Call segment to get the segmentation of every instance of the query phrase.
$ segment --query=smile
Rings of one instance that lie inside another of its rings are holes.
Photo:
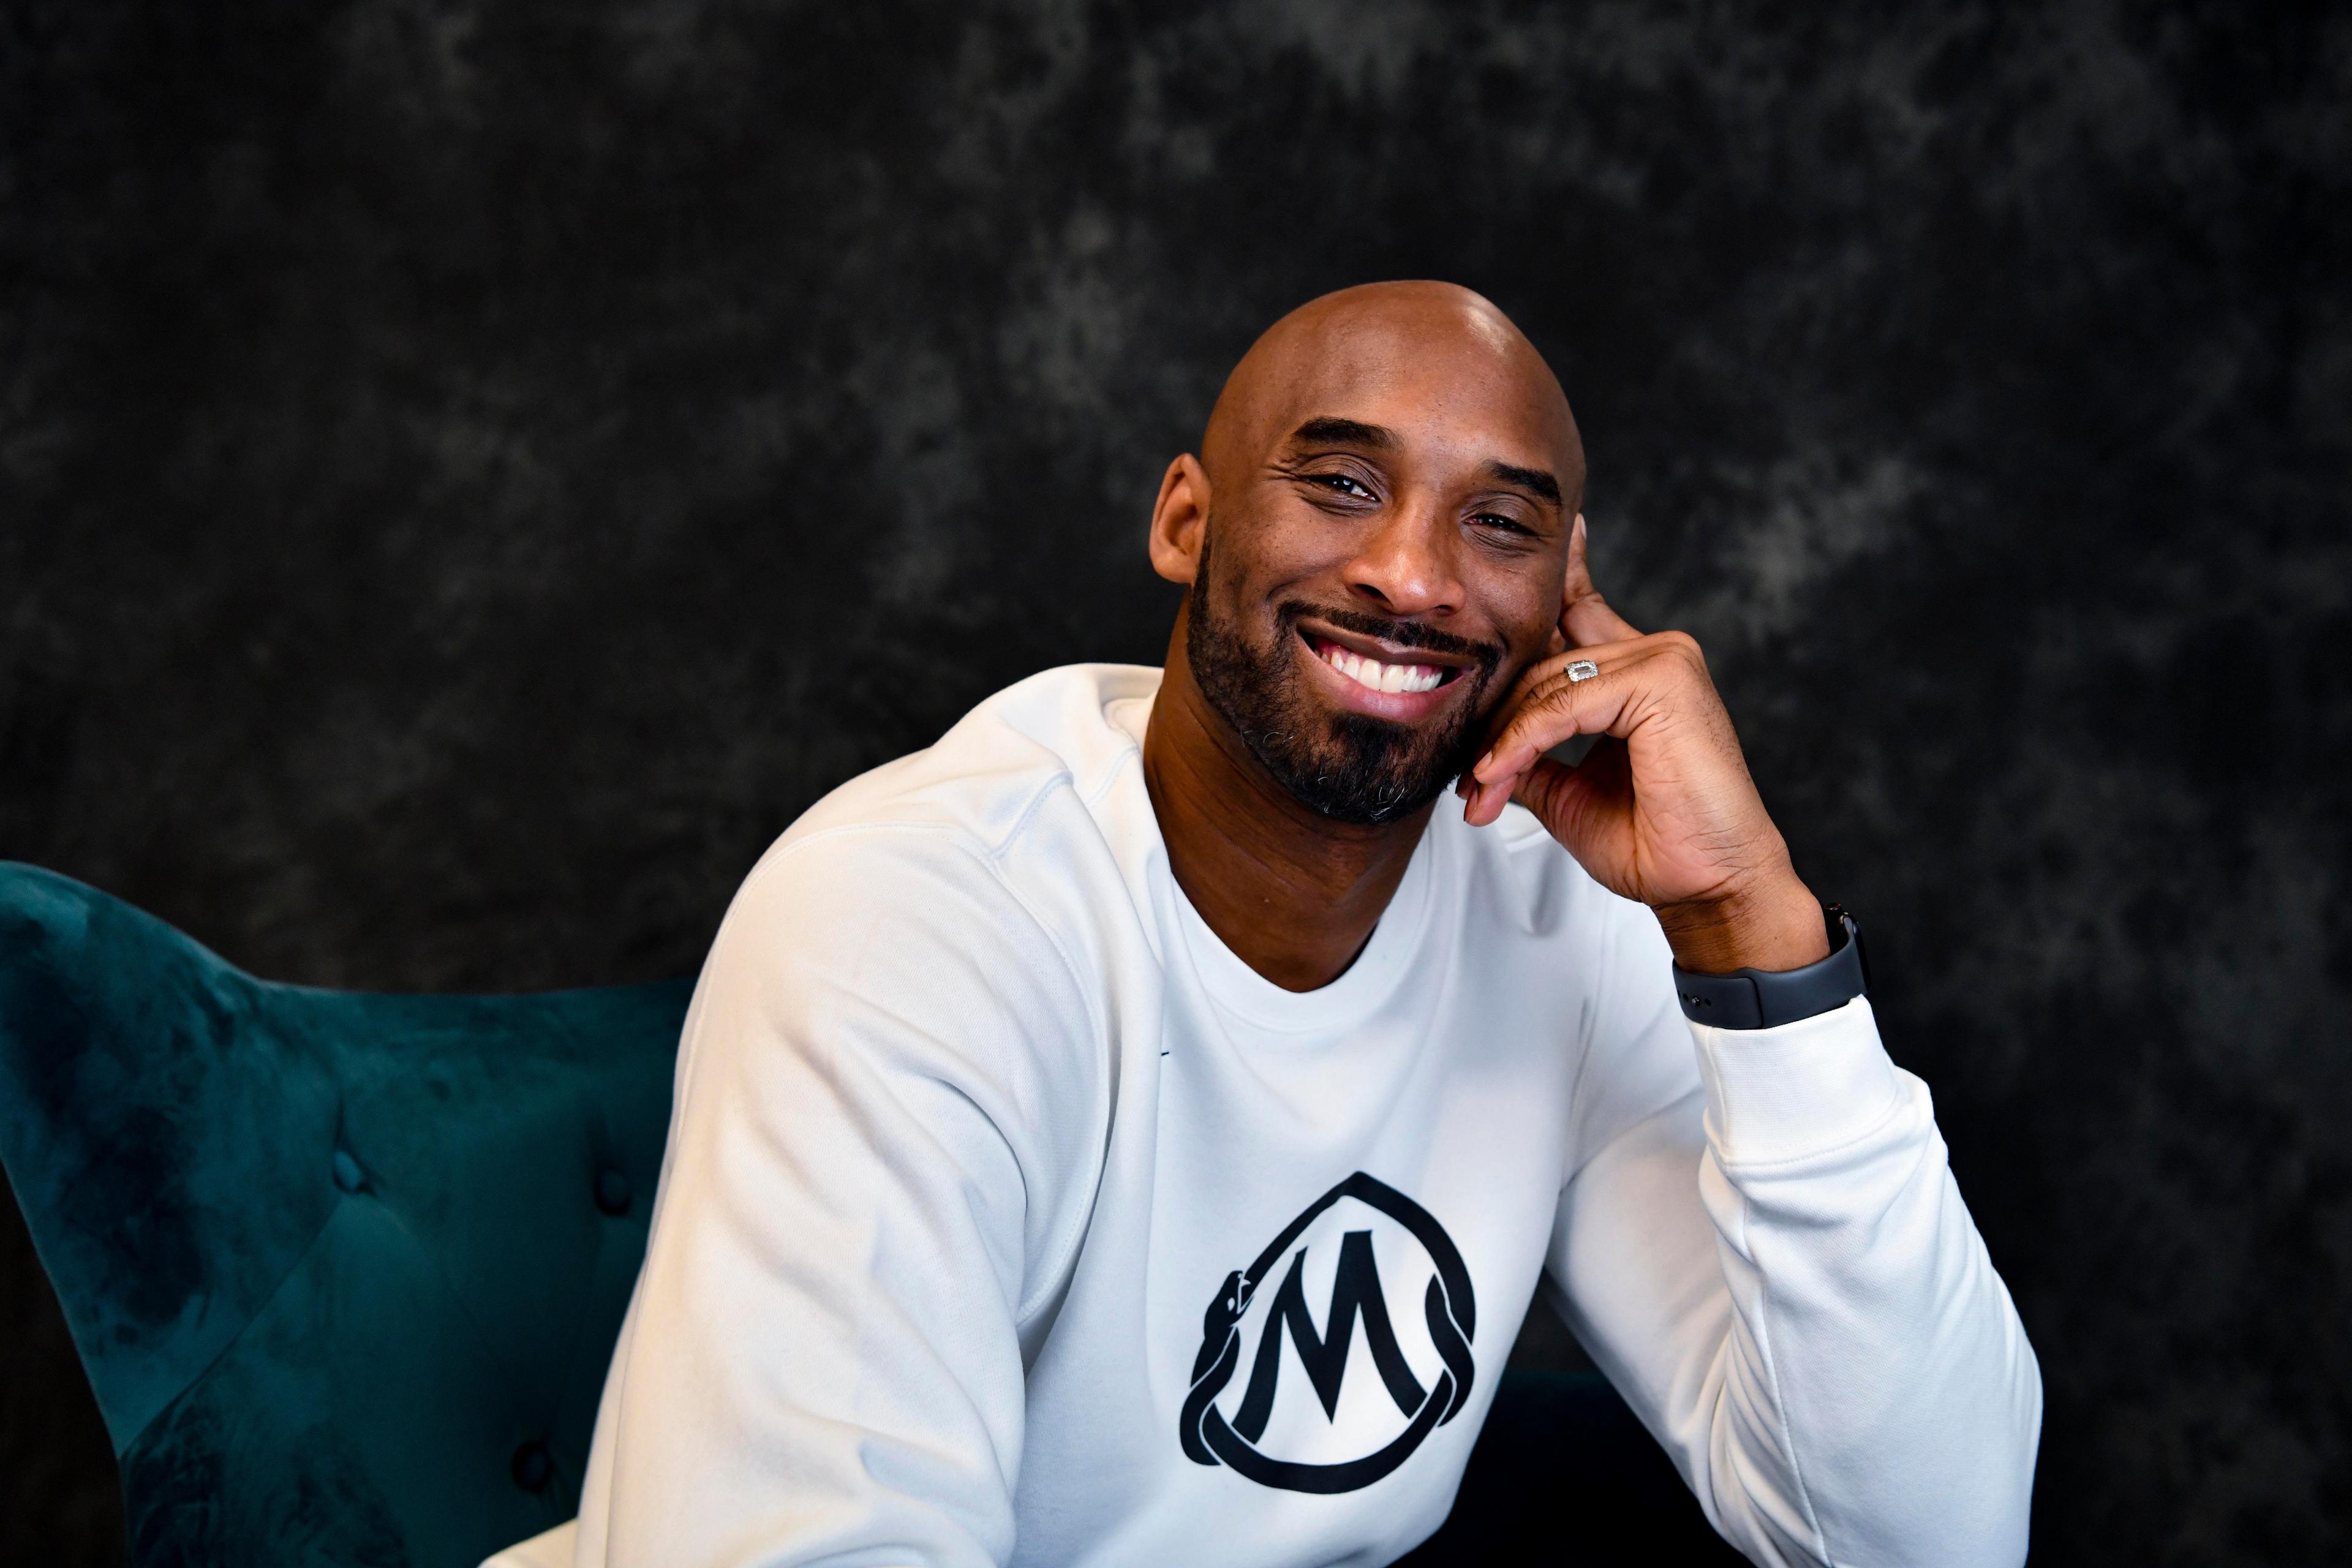
[[[1409,694],[1433,691],[1460,672],[1456,668],[1415,663],[1384,662],[1349,650],[1334,642],[1309,636],[1307,640],[1317,658],[1360,686],[1377,692]]]

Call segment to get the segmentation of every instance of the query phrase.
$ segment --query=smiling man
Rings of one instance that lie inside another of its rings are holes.
[[[1555,377],[1494,306],[1451,285],[1354,289],[1311,302],[1270,329],[1231,374],[1201,447],[1170,465],[1150,525],[1152,564],[1187,590],[1163,670],[1099,666],[1048,670],[987,700],[933,747],[845,784],[794,826],[751,874],[717,937],[685,1029],[671,1140],[645,1265],[604,1392],[580,1521],[507,1559],[587,1565],[1380,1563],[1403,1553],[1444,1520],[1522,1317],[1543,1290],[1669,1456],[1718,1532],[1760,1564],[2021,1563],[2041,1405],[2034,1358],[1949,1174],[1926,1089],[1881,1047],[1850,921],[1822,911],[1763,807],[1693,641],[1629,627],[1593,590],[1585,564],[1580,438]],[[1600,737],[1573,769],[1547,754],[1573,736]]]

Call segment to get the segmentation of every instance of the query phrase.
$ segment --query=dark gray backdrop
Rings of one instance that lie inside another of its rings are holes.
[[[1679,5],[896,5],[626,0],[8,0],[0,44],[0,846],[154,910],[259,974],[336,985],[448,990],[606,983],[688,972],[759,849],[824,788],[932,737],[992,688],[1052,662],[1156,658],[1172,602],[1141,552],[1153,485],[1256,328],[1311,293],[1374,277],[1446,276],[1490,292],[1553,358],[1588,431],[1596,559],[1630,616],[1700,635],[1806,875],[1866,920],[1891,1048],[1933,1084],[1960,1181],[2037,1343],[2050,1395],[2035,1528],[2046,1563],[2322,1563],[2351,1552],[2351,944],[2342,901],[2352,663],[2352,34],[2342,8]],[[17,1561],[101,1563],[119,1553],[106,1446],[11,1208],[0,1258],[0,1550]]]

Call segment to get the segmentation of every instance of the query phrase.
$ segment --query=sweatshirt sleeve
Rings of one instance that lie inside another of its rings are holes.
[[[644,1265],[606,1381],[583,1491],[574,1562],[582,1568],[779,1568],[791,1564],[972,1568],[1005,1562],[1013,1542],[1013,1493],[1024,1437],[1022,1326],[1077,1234],[1070,1171],[1083,1165],[1105,1079],[1085,1039],[1087,1007],[1056,947],[978,853],[942,831],[842,830],[780,846],[747,880],[715,940],[685,1026],[672,1125]]]
[[[1952,1177],[1926,1085],[1887,1058],[1867,999],[1789,1026],[1740,1032],[1686,1023],[1672,992],[1669,954],[1653,922],[1613,971],[1626,1003],[1590,1047],[1588,1081],[1622,1061],[1626,1080],[1657,1087],[1660,1057],[1696,1049],[1696,1079],[1645,1113],[1622,1118],[1566,1183],[1552,1240],[1547,1284],[1563,1317],[1677,1465],[1717,1531],[1758,1564],[1935,1564],[1938,1568],[2007,1568],[2023,1562],[2042,1404],[2039,1367]]]

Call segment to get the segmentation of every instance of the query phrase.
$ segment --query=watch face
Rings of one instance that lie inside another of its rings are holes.
[[[1869,990],[1867,952],[1857,923],[1843,904],[1834,902],[1824,906],[1824,913],[1828,923],[1832,959],[1837,958],[1850,942],[1854,948],[1853,960],[1857,970],[1854,994],[1867,994]]]

